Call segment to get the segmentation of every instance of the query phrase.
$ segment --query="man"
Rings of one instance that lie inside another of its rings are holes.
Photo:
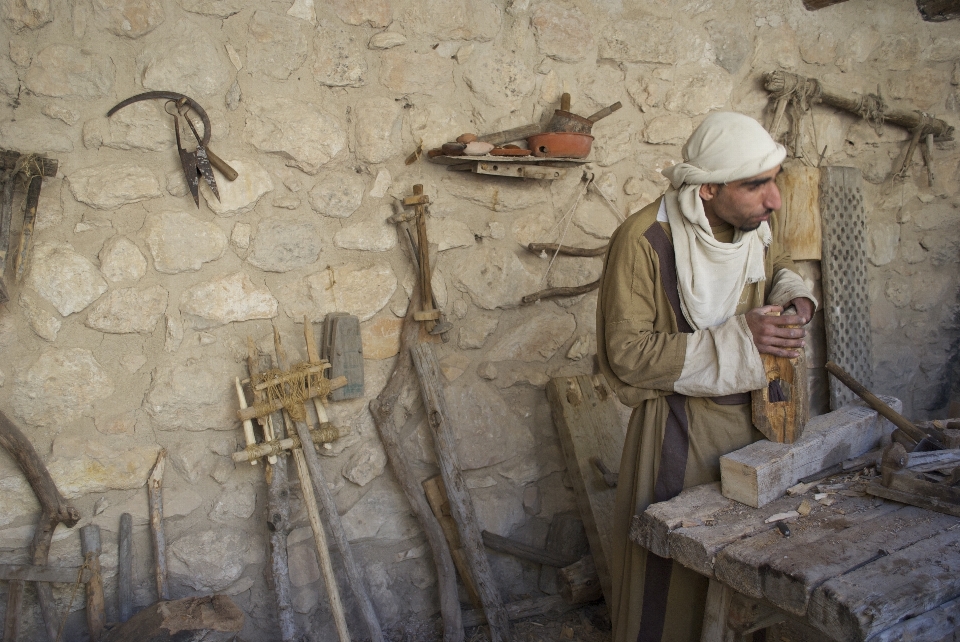
[[[713,113],[706,118],[683,147],[683,162],[662,171],[673,185],[661,198],[628,218],[611,238],[602,277],[597,312],[598,356],[601,370],[623,403],[633,407],[619,472],[613,535],[613,601],[611,612],[615,642],[699,640],[708,579],[645,550],[628,540],[630,519],[653,502],[668,500],[687,487],[720,480],[719,457],[763,437],[752,425],[749,392],[767,384],[760,352],[793,358],[804,345],[805,330],[786,326],[807,324],[817,305],[781,244],[782,231],[775,213],[782,203],[774,179],[787,152],[755,120],[737,113]],[[797,313],[773,316],[791,304]]]

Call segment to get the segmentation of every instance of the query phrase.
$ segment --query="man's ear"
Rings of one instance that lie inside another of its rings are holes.
[[[699,189],[699,194],[700,198],[704,201],[708,201],[713,199],[719,191],[721,186],[718,184],[702,184]]]

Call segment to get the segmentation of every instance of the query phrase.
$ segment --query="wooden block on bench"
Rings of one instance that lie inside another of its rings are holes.
[[[781,496],[800,479],[877,447],[883,438],[893,432],[894,426],[873,410],[859,405],[849,405],[829,413],[811,418],[800,438],[792,444],[783,444],[762,440],[720,458],[722,492],[724,496],[754,507],[760,507]],[[903,405],[898,399],[891,397],[880,398],[899,413]]]

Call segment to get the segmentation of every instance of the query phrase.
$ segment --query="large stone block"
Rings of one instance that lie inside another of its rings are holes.
[[[109,56],[80,49],[71,45],[63,44],[55,44],[42,49],[34,58],[24,78],[24,83],[31,92],[44,96],[61,97],[95,98],[109,94],[112,89],[116,72],[114,64]]]
[[[86,321],[87,326],[102,332],[119,334],[128,333],[150,333],[154,331],[166,308],[168,293],[162,286],[156,285],[145,289],[127,288],[113,291],[97,303],[90,312]]]
[[[247,103],[250,114],[246,122],[246,133],[253,145],[262,152],[275,153],[281,156],[288,165],[298,168],[309,174],[316,174],[320,168],[331,160],[346,146],[346,134],[337,121],[320,110],[314,104],[280,97],[254,100]]]
[[[14,382],[13,407],[15,415],[31,425],[40,426],[51,426],[67,424],[92,411],[95,403],[112,395],[115,389],[111,378],[89,350],[78,348],[59,349],[51,348],[43,352],[28,366],[17,372]]]
[[[188,289],[181,295],[180,304],[181,313],[191,316],[194,329],[206,329],[233,322],[257,319],[270,319],[277,315],[278,303],[268,289],[258,286],[243,271],[217,276],[208,281],[200,283]]]
[[[33,250],[26,284],[50,302],[63,317],[84,309],[103,294],[108,288],[107,284],[91,261],[74,250],[68,243],[43,243],[36,244]]]
[[[144,408],[157,429],[167,431],[183,430],[197,432],[210,429],[219,430],[240,430],[235,413],[237,400],[232,378],[240,374],[239,365],[225,359],[208,357],[203,359],[187,358],[184,362],[161,366],[154,371],[150,388],[145,398]]]
[[[98,21],[102,25],[112,34],[132,39],[138,38],[149,33],[159,26],[164,20],[165,16],[162,4],[157,0],[94,0],[93,4]]]
[[[155,269],[159,272],[169,274],[199,270],[204,263],[219,259],[224,254],[227,242],[225,233],[214,223],[203,221],[183,211],[163,211],[149,216],[145,224],[146,230],[146,243],[152,255]]]
[[[162,193],[158,179],[152,171],[146,168],[126,163],[107,163],[76,170],[66,176],[71,193],[76,200],[96,209],[105,210],[112,210],[121,206],[146,200],[161,197]]]
[[[296,19],[278,15],[265,10],[257,10],[248,22],[247,62],[253,72],[279,80],[285,80],[305,62],[309,52],[309,45],[305,36],[301,31],[301,22]]]
[[[285,272],[309,265],[316,261],[321,251],[322,245],[320,233],[315,223],[309,219],[305,220],[296,214],[291,216],[277,216],[261,220],[256,230],[247,261],[262,270],[270,272]]]
[[[190,20],[182,19],[172,28],[175,38],[157,32],[151,35],[136,61],[139,78],[144,88],[154,90],[168,90],[173,87],[194,98],[213,95],[224,90],[231,78],[222,48],[215,45],[219,40],[211,36]]]

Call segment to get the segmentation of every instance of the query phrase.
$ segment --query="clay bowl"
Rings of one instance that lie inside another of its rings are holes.
[[[589,154],[594,137],[587,134],[567,132],[551,132],[532,136],[527,139],[529,147],[532,151],[534,156],[541,157],[584,158]]]

